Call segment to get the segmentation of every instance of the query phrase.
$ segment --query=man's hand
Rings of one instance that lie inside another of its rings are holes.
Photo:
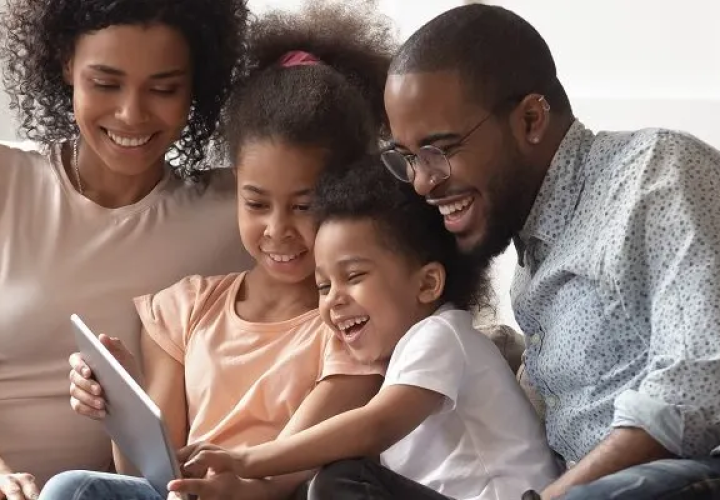
[[[266,500],[270,499],[267,487],[262,480],[248,480],[242,479],[230,472],[215,474],[211,470],[205,478],[194,478],[175,480],[169,483],[168,489],[171,493],[167,500],[174,500],[173,492],[188,495],[196,495],[199,500]]]
[[[656,441],[644,430],[637,428],[614,428],[603,441],[576,465],[542,491],[542,500],[551,500],[562,497],[571,487],[587,484],[601,478],[637,465],[668,458],[674,458],[672,454]]]
[[[35,500],[39,494],[39,490],[35,483],[35,479],[31,474],[21,473],[6,473],[0,475],[0,500]]]

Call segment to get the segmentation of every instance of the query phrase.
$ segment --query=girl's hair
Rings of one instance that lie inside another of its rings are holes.
[[[273,11],[250,23],[249,44],[250,63],[249,78],[236,87],[228,105],[224,133],[230,158],[235,161],[243,145],[250,141],[268,139],[286,141],[294,145],[320,147],[329,151],[328,164],[348,163],[377,146],[382,132],[387,129],[384,109],[383,92],[390,60],[395,48],[393,33],[388,19],[378,14],[373,2],[311,0],[297,13]],[[307,65],[284,66],[280,59],[293,51],[307,52],[320,61]]]
[[[430,205],[414,191],[412,185],[400,182],[387,172],[378,155],[369,155],[345,169],[328,169],[322,173],[316,187],[313,208],[318,226],[327,221],[348,221],[369,220],[373,222],[379,242],[393,252],[419,265],[437,262],[445,267],[446,281],[441,300],[464,309],[491,307],[491,290],[487,276],[488,261],[480,262],[461,253],[453,235],[446,230],[442,216],[436,207]]]
[[[0,18],[0,56],[5,61],[3,81],[11,100],[10,106],[19,116],[21,137],[46,145],[71,138],[79,134],[73,113],[72,89],[63,79],[63,66],[72,55],[78,36],[116,25],[142,25],[161,24],[176,28],[185,36],[189,45],[194,67],[192,104],[188,123],[177,143],[171,149],[167,157],[177,166],[179,174],[191,174],[203,168],[210,141],[216,131],[222,108],[236,80],[246,73],[245,40],[248,11],[245,0],[9,0],[6,12]]]

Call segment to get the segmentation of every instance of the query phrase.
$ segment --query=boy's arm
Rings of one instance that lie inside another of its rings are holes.
[[[335,375],[321,380],[306,398],[278,437],[278,442],[288,437],[338,414],[364,405],[375,395],[382,382],[382,377],[378,375]],[[249,481],[237,478],[233,490],[245,499],[261,498],[271,500],[287,499],[301,484],[312,477],[313,471],[297,468],[293,473]],[[175,480],[170,483],[171,490],[188,494],[203,495],[214,498],[208,491],[211,487],[207,479],[190,479]],[[207,456],[229,458],[232,452],[203,443],[191,446],[180,452],[179,458],[182,462],[190,457]],[[191,476],[204,478],[208,469],[200,464],[192,465],[197,459],[192,459],[183,467]],[[217,472],[235,471],[231,459],[229,463],[216,463],[212,468]],[[248,477],[243,474],[235,473],[239,477]]]
[[[377,455],[397,442],[411,432],[429,416],[441,408],[445,398],[441,393],[409,385],[393,385],[385,388],[365,406],[333,417],[313,427],[288,437],[233,453],[235,473],[241,476],[258,478],[312,469],[341,459]],[[222,452],[206,451],[198,454],[188,465],[194,464],[212,468],[216,467],[217,460],[224,460]],[[217,464],[222,469],[223,464]]]
[[[338,375],[320,381],[313,390],[305,399],[281,433],[275,442],[302,431],[335,415],[360,407],[370,401],[377,392],[382,383],[382,379],[379,375],[359,376]],[[302,468],[292,470],[290,474],[280,475],[270,474],[264,481],[268,499],[277,500],[286,498],[290,495],[304,482],[309,480],[313,476],[313,471]]]

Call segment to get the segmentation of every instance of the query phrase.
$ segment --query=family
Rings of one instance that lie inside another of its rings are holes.
[[[527,21],[502,7],[471,3],[439,14],[398,47],[390,23],[368,2],[309,1],[303,10],[253,16],[243,0],[10,0],[0,19],[1,73],[23,136],[38,147],[0,146],[0,500],[164,500],[110,441],[101,426],[106,410],[103,392],[75,347],[69,316],[78,313],[161,409],[185,477],[168,484],[169,498],[192,494],[203,500],[361,499],[466,500],[720,500],[720,152],[688,134],[662,129],[593,133],[575,117],[546,42]],[[536,411],[495,342],[474,327],[475,314],[490,307],[489,265],[512,243],[519,259],[512,290],[512,308],[524,335],[523,371],[543,409]]]

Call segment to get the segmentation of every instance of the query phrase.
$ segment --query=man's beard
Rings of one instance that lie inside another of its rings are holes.
[[[489,192],[493,197],[489,199],[486,229],[482,238],[469,252],[473,259],[485,265],[490,265],[493,259],[505,251],[514,236],[518,234],[524,225],[534,200],[534,193],[530,194],[528,182],[522,182],[530,177],[528,168],[524,167],[521,160],[516,152],[507,163],[507,167],[501,170],[501,174],[494,181]]]
[[[469,250],[469,255],[472,256],[473,260],[480,263],[483,267],[489,266],[492,262],[494,258],[503,253],[510,243],[513,237],[520,228],[515,229],[515,224],[512,224],[513,217],[505,216],[493,206],[488,215],[488,222],[484,236],[474,247]]]

